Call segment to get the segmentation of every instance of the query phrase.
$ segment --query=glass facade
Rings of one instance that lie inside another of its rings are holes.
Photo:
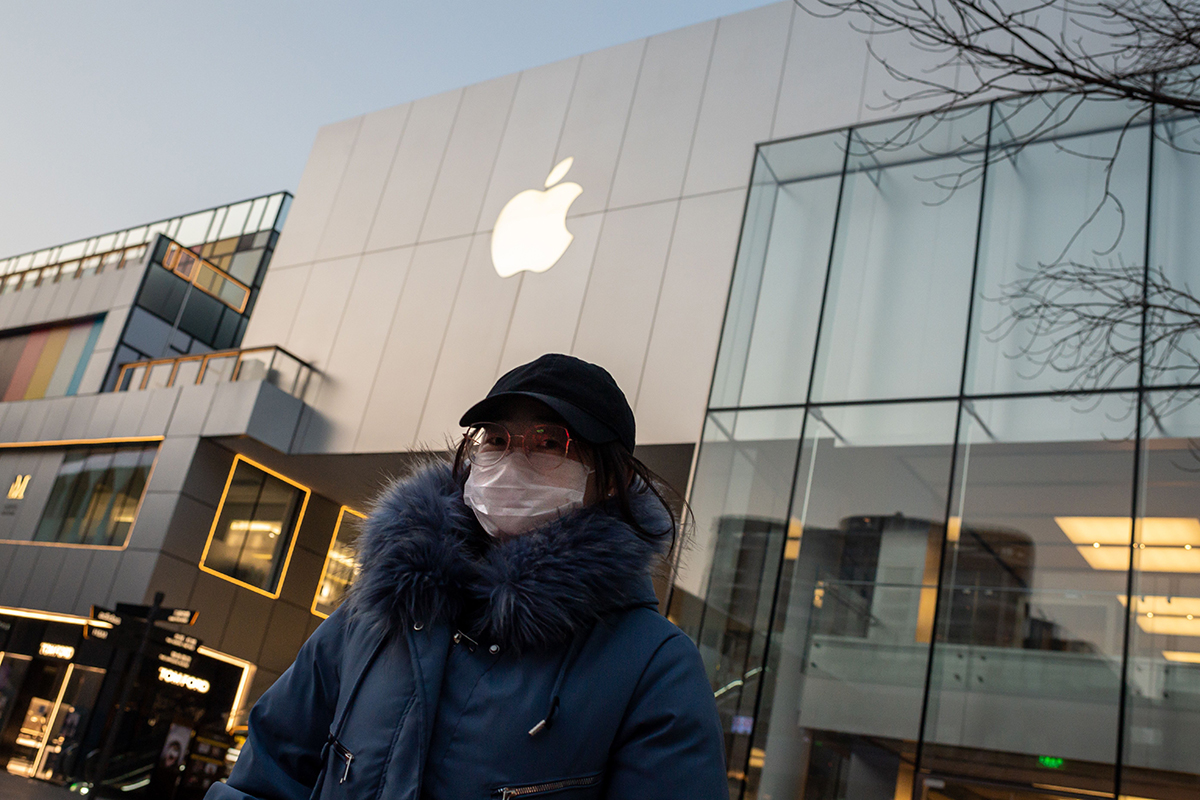
[[[272,597],[278,597],[309,495],[308,490],[239,455],[235,457],[200,565],[201,569]]]
[[[350,585],[358,573],[356,544],[365,515],[346,506],[341,506],[330,547],[327,553],[321,576],[311,609],[312,613],[326,619],[344,600]]]
[[[770,800],[1020,799],[1063,797],[1184,798],[1200,794],[1200,763],[1188,748],[1200,721],[1200,488],[1200,295],[1191,294],[1199,260],[1190,197],[1200,184],[1197,121],[1127,104],[1043,95],[759,146],[690,499],[696,522],[693,542],[683,551],[669,605],[671,617],[699,642],[725,728],[731,797]]]
[[[106,546],[123,546],[133,525],[158,449],[158,444],[142,444],[76,447],[65,451],[33,540],[41,542]]]

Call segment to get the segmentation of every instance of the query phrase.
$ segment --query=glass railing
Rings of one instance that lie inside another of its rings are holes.
[[[144,258],[148,247],[145,243],[134,246],[113,250],[83,258],[68,259],[62,262],[10,272],[0,278],[0,295],[37,287],[42,285],[123,268]]]
[[[303,397],[314,370],[310,365],[280,347],[266,347],[220,351],[199,355],[193,355],[128,363],[122,366],[114,391],[134,391],[183,385],[241,381],[265,381],[298,398]]]

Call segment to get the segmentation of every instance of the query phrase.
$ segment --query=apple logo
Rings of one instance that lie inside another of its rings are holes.
[[[575,238],[566,227],[565,220],[570,206],[583,190],[579,184],[571,182],[559,183],[573,165],[573,157],[564,159],[553,168],[544,182],[545,191],[530,189],[518,193],[503,207],[494,225],[491,242],[491,256],[496,272],[502,277],[509,277],[521,271],[544,272],[554,266]]]

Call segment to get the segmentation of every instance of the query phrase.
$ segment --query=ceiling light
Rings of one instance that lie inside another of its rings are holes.
[[[1055,521],[1071,541],[1076,544],[1098,543],[1108,545],[1130,545],[1131,517],[1055,517]],[[1192,518],[1148,517],[1138,520],[1138,542],[1152,546],[1165,546],[1188,547],[1200,543],[1200,519]]]
[[[1167,651],[1163,650],[1163,656],[1166,660],[1185,663],[1195,663],[1200,664],[1200,652],[1184,651]]]

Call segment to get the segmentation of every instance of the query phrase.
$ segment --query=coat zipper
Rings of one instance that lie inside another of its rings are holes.
[[[545,783],[515,787],[507,787],[499,789],[501,800],[508,800],[548,792],[557,791],[563,789],[589,786],[597,784],[600,780],[599,775],[585,777],[559,780]]]
[[[354,755],[343,745],[335,739],[332,742],[333,748],[339,757],[343,759],[345,763],[345,767],[338,783],[342,784],[348,781],[351,764],[354,759]]]

